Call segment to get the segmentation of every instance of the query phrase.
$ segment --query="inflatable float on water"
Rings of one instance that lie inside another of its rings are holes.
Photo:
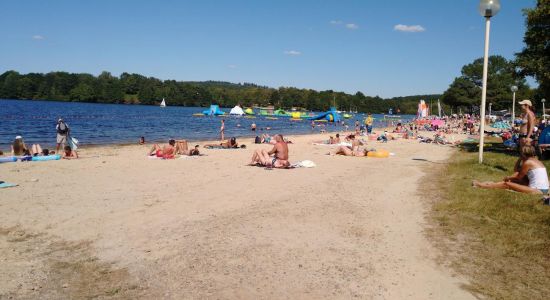
[[[340,114],[337,112],[335,107],[331,107],[329,111],[326,112],[306,119],[308,120],[312,120],[316,121],[325,120],[328,122],[340,122],[341,120]]]
[[[218,105],[211,105],[209,110],[205,110],[201,113],[203,113],[203,115],[207,115],[211,116],[213,115],[217,116],[226,114],[224,113],[226,112],[221,111]]]

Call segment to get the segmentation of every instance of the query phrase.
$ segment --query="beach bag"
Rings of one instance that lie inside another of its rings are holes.
[[[261,144],[261,138],[258,136],[256,136],[255,139],[255,144]]]
[[[58,126],[58,128],[57,132],[62,135],[67,134],[68,130],[68,126],[64,123],[66,122],[61,121]]]

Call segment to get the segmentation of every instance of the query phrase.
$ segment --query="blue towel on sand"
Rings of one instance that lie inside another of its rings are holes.
[[[0,184],[0,188],[4,188],[13,187],[17,186],[17,184],[13,184],[5,182],[1,182]]]

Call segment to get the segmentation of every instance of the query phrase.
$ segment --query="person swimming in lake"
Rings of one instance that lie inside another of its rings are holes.
[[[175,146],[176,142],[173,138],[168,141],[168,144],[163,147],[159,147],[161,146],[157,144],[154,145],[148,153],[149,156],[154,156],[165,159],[171,159],[175,158]]]
[[[529,194],[548,194],[549,184],[547,171],[544,165],[537,158],[535,148],[530,145],[525,145],[520,147],[520,157],[514,168],[514,174],[506,177],[501,182],[480,182],[476,180],[472,181],[472,186],[487,189],[506,189]]]
[[[270,168],[285,168],[290,166],[288,146],[281,134],[277,134],[273,137],[276,143],[270,151],[266,151],[265,149],[259,149],[255,150],[252,156],[251,161],[249,165],[253,166],[258,165],[264,166]]]

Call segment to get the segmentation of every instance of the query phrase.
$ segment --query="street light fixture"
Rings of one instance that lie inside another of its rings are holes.
[[[543,118],[545,124],[546,122],[546,118],[545,107],[545,103],[546,99],[542,98],[544,99],[541,99],[542,104],[543,108]]]
[[[482,94],[480,114],[480,122],[481,120],[480,129],[479,154],[479,164],[483,163],[483,150],[484,142],[485,120],[486,99],[487,83],[488,58],[489,50],[490,22],[490,18],[494,16],[499,13],[500,7],[500,0],[480,0],[479,7],[479,11],[481,16],[485,17],[486,21],[485,42],[484,53],[483,76]]]
[[[515,86],[511,86],[510,90],[511,90],[513,94],[513,98],[512,115],[512,119],[511,117],[512,122],[512,126],[514,126],[515,116],[515,95],[518,90],[518,87],[514,85]]]

